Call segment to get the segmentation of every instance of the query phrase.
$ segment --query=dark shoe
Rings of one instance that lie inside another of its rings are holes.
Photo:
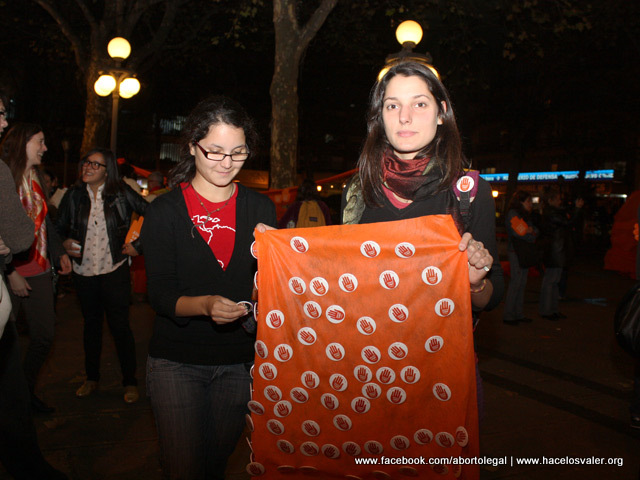
[[[91,395],[98,387],[98,381],[91,381],[87,380],[80,386],[76,392],[76,396],[82,398]]]
[[[533,319],[526,317],[521,317],[523,318],[519,318],[517,321],[521,323],[529,323],[533,322]]]
[[[34,411],[35,412],[47,414],[53,413],[55,410],[55,408],[48,405],[38,398],[35,394],[31,393],[31,401],[30,399],[31,406]]]
[[[556,321],[560,318],[555,314],[551,314],[549,315],[541,315],[541,317],[549,320]]]
[[[518,320],[503,320],[503,323],[506,325],[517,326],[518,324]]]
[[[640,429],[640,414],[632,414],[631,417],[630,425],[632,428],[636,428]]]
[[[556,312],[555,314],[558,319],[564,319],[568,318],[567,316],[559,312]]]

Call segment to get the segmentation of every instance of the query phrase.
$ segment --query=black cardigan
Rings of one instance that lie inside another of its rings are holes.
[[[247,334],[238,321],[221,326],[217,325],[208,316],[176,317],[175,312],[177,300],[183,296],[220,295],[234,301],[251,300],[256,262],[250,252],[255,225],[261,222],[271,226],[276,224],[275,206],[268,197],[236,184],[239,188],[236,203],[236,233],[234,249],[226,271],[222,269],[210,248],[193,225],[180,186],[159,197],[150,204],[145,216],[141,236],[143,245],[148,283],[149,300],[156,313],[153,333],[149,348],[149,355],[155,358],[162,358],[177,362],[199,365],[219,365],[243,363],[252,361],[254,356],[253,345],[255,337]]]

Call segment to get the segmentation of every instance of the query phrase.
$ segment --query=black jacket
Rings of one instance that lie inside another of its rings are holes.
[[[148,203],[127,185],[123,183],[119,192],[115,195],[104,195],[104,211],[112,260],[114,265],[124,259],[127,256],[121,253],[131,222],[131,216],[134,211],[140,215],[144,215]],[[60,204],[58,212],[57,225],[58,232],[65,239],[71,238],[76,239],[83,247],[87,231],[87,224],[91,207],[91,200],[85,184],[74,186],[67,191]],[[138,252],[142,254],[142,246],[140,238],[131,243]],[[78,258],[72,258],[77,263],[82,263],[82,257]],[[84,255],[84,248],[82,248],[82,255]]]

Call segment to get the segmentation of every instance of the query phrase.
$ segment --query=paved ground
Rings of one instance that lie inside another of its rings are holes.
[[[535,322],[514,327],[501,324],[501,308],[483,317],[476,333],[480,365],[484,381],[486,407],[481,428],[481,454],[490,457],[506,458],[508,466],[484,466],[481,471],[481,479],[562,480],[638,479],[640,470],[640,433],[627,426],[633,362],[613,341],[611,322],[616,302],[633,282],[612,272],[602,271],[600,258],[586,257],[571,272],[567,299],[562,304],[562,310],[570,318],[556,322],[540,319],[536,310],[540,278],[530,278],[524,310]],[[101,390],[93,397],[77,399],[73,393],[83,380],[82,320],[72,291],[58,302],[58,322],[54,350],[43,371],[40,390],[43,399],[57,408],[55,415],[36,418],[42,449],[51,463],[75,480],[129,479],[160,480],[156,431],[147,398],[133,405],[123,403],[115,351],[109,335],[105,335],[103,356]],[[144,370],[146,351],[153,315],[147,303],[137,302],[131,308],[132,324],[137,343],[141,390],[144,394]],[[619,459],[623,465],[516,465],[517,458],[524,457],[541,460],[545,457],[563,457]],[[248,449],[243,440],[230,464],[228,480],[249,479],[244,472]],[[605,298],[606,306],[584,302],[592,298]],[[0,479],[9,478],[0,467]]]

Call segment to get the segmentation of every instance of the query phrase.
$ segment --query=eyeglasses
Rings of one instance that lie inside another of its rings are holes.
[[[90,160],[84,160],[83,163],[83,165],[89,165],[91,169],[96,170],[97,170],[101,167],[105,167],[106,169],[106,165],[98,162],[88,161]]]
[[[227,156],[230,157],[233,162],[242,162],[246,160],[249,155],[249,151],[243,152],[235,152],[230,154],[226,154],[221,152],[208,152],[197,142],[194,144],[200,149],[202,153],[207,159],[215,161],[223,161]]]

